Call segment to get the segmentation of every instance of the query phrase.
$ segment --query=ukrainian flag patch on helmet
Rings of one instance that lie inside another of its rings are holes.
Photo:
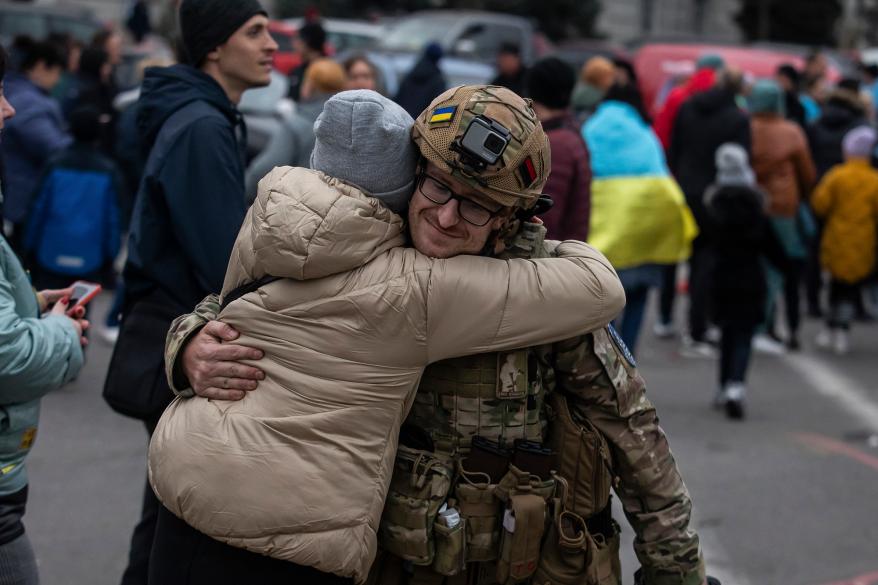
[[[434,110],[429,120],[430,124],[445,122],[452,120],[458,106],[445,106]]]

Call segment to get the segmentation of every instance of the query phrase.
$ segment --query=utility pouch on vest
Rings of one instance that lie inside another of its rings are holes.
[[[608,539],[601,535],[594,535],[593,539],[595,546],[594,559],[594,563],[596,574],[596,581],[597,585],[621,585],[621,568],[619,552],[620,540],[620,529],[614,520],[612,534]]]
[[[433,453],[409,448],[401,445],[398,450],[393,474],[379,530],[379,542],[384,549],[415,564],[426,565],[433,563],[435,551],[433,536],[434,525],[439,509],[448,496],[453,476],[452,462]]]
[[[580,516],[571,512],[561,511],[556,514],[547,538],[542,550],[539,564],[532,581],[533,585],[597,585],[596,546],[594,541],[588,533],[585,522]]]
[[[511,495],[504,516],[499,559],[497,565],[497,581],[501,584],[519,583],[529,578],[536,570],[540,555],[540,547],[546,521],[546,501],[536,494]]]
[[[448,576],[456,575],[465,568],[466,530],[466,519],[462,518],[454,527],[448,527],[439,520],[434,524],[435,558],[432,567],[437,573]]]
[[[574,420],[566,398],[558,392],[550,394],[548,398],[553,414],[553,418],[547,439],[547,446],[557,452],[557,473],[568,481],[570,487],[563,507],[585,519],[605,509],[609,501],[612,478],[609,450],[605,439],[587,419]]]
[[[500,527],[499,528],[501,503],[494,495],[497,485],[490,483],[489,477],[483,473],[474,473],[467,471],[464,460],[459,463],[459,477],[455,492],[459,513],[466,522],[465,543],[466,562],[482,562],[496,559],[499,551]]]

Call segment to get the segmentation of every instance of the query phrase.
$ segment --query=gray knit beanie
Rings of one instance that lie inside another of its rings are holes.
[[[338,93],[329,99],[314,125],[316,139],[310,162],[312,168],[357,186],[396,213],[402,213],[406,208],[413,193],[418,153],[410,137],[414,120],[401,106],[371,90],[355,90]]]
[[[754,173],[749,164],[747,152],[743,147],[735,143],[725,143],[718,148],[715,156],[715,160],[718,171],[716,179],[717,184],[723,186],[754,186],[756,182]]]

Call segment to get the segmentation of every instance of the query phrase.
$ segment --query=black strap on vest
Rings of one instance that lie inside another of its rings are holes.
[[[255,291],[263,286],[275,281],[280,280],[281,277],[267,275],[255,281],[243,284],[230,292],[224,297],[221,306],[221,311],[234,301],[251,292]]]

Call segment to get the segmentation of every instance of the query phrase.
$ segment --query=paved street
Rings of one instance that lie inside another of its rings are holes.
[[[696,524],[703,541],[711,573],[721,578],[724,585],[878,585],[878,441],[868,437],[878,435],[878,325],[857,325],[853,331],[851,355],[841,358],[815,352],[812,342],[817,323],[808,321],[802,338],[804,349],[799,355],[775,358],[758,356],[751,370],[749,416],[745,422],[731,422],[710,407],[717,369],[713,362],[678,358],[676,341],[656,341],[649,330],[644,330],[638,360],[695,502]],[[30,459],[31,497],[26,522],[38,556],[43,585],[116,585],[125,563],[130,531],[138,514],[145,471],[146,434],[140,424],[112,413],[99,396],[111,349],[95,338],[88,352],[88,365],[76,383],[45,398],[38,442]],[[626,585],[635,569],[629,529],[624,536]],[[97,299],[94,314],[103,315],[109,298]]]

